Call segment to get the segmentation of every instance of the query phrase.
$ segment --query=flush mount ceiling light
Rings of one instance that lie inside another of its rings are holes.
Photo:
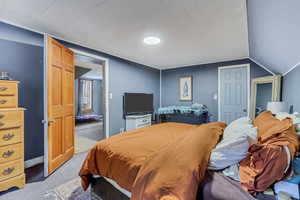
[[[145,37],[144,40],[143,40],[145,44],[150,45],[156,45],[160,43],[161,42],[160,38],[152,36],[148,37]]]

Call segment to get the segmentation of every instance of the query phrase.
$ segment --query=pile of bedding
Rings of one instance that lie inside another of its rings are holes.
[[[269,111],[260,114],[253,122],[247,118],[241,118],[233,122],[226,127],[226,124],[219,122],[197,125],[174,123],[165,123],[130,131],[116,135],[100,142],[90,151],[80,170],[83,188],[87,189],[92,181],[95,174],[114,180],[119,186],[131,192],[131,200],[195,200],[199,184],[203,191],[202,198],[209,199],[254,200],[251,195],[255,196],[265,191],[273,184],[290,176],[292,169],[291,164],[298,149],[298,138],[291,118],[276,119]],[[225,194],[222,187],[230,190],[234,195]]]
[[[247,118],[242,118],[232,122],[225,130],[221,141],[212,152],[208,168],[211,170],[222,170],[223,174],[235,180],[240,182],[244,190],[255,196],[256,195],[265,191],[275,183],[284,179],[290,176],[292,169],[291,164],[298,150],[298,140],[292,118],[281,118],[281,120],[274,117],[271,112],[265,111],[258,116],[253,122]]]

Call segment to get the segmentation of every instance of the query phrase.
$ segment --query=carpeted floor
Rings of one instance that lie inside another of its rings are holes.
[[[81,180],[80,178],[76,178],[72,180],[59,186],[54,189],[47,192],[44,196],[47,200],[89,200],[91,199],[91,195],[90,188],[86,191],[83,190],[81,186]]]
[[[85,137],[89,139],[98,141],[104,139],[105,137],[103,129],[103,122],[101,121],[99,122],[94,122],[79,124],[77,124],[75,128],[75,132],[77,136]]]
[[[89,122],[91,123],[87,123],[76,125],[75,132],[75,153],[79,153],[88,151],[89,150],[99,141],[105,138],[103,128],[103,122]]]
[[[70,160],[61,167],[46,179],[43,178],[43,167],[42,165],[34,167],[34,168],[26,170],[26,174],[27,178],[25,188],[21,190],[16,189],[12,189],[6,192],[0,192],[0,200],[51,200],[45,196],[46,193],[64,184],[77,178],[81,165],[87,154],[88,153],[81,153],[77,154]]]
[[[80,136],[76,136],[75,139],[75,154],[82,153],[80,152],[85,152],[91,149],[98,141],[92,140],[85,137]]]

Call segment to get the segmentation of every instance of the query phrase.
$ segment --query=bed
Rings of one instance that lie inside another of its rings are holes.
[[[225,128],[226,124],[219,122],[215,122],[201,125],[196,125],[176,123],[164,123],[138,129],[119,134],[111,137],[98,143],[89,153],[81,168],[80,173],[83,188],[86,189],[94,182],[94,176],[100,176],[114,180],[121,188],[131,192],[131,200],[166,199],[170,200],[185,199],[195,199],[197,194],[198,186],[204,177],[211,151],[216,145],[220,139]]]
[[[274,195],[266,197],[262,195],[273,184],[287,177],[292,166],[288,158],[290,156],[294,157],[299,147],[298,139],[291,117],[280,120],[275,118],[271,112],[266,111],[257,116],[253,122],[248,118],[240,118],[227,125],[221,122],[216,122],[197,125],[182,123],[163,123],[118,134],[100,142],[91,150],[83,164],[79,174],[81,176],[83,189],[87,189],[91,185],[93,199],[110,200],[116,199],[127,200],[193,200],[197,199],[224,200],[254,200],[251,194],[257,199],[274,199]],[[231,168],[239,163],[237,171]],[[233,158],[232,162],[223,164]],[[234,181],[227,176],[239,181]]]

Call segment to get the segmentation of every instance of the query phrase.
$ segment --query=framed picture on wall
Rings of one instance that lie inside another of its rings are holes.
[[[192,76],[185,76],[183,77],[179,77],[179,95],[180,101],[192,101]]]

